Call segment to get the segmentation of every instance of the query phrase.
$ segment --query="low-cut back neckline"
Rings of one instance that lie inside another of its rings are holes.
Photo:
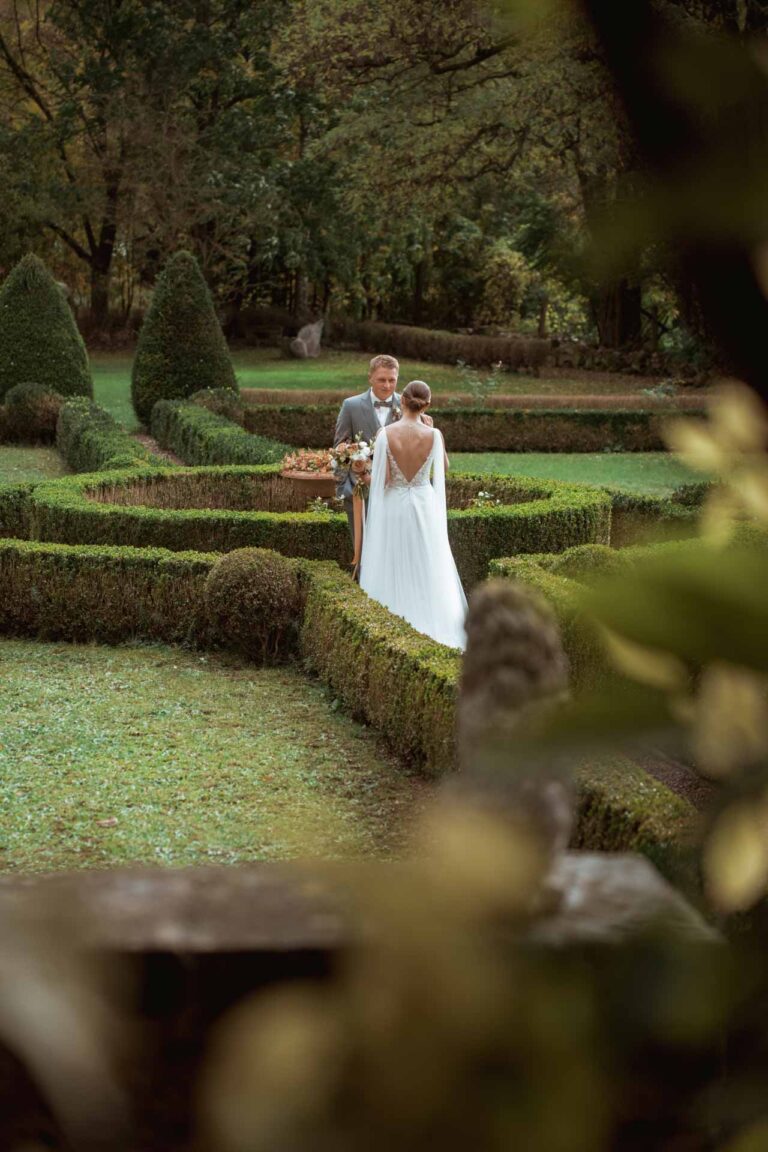
[[[412,484],[427,463],[430,459],[434,448],[436,431],[433,427],[429,450],[411,477],[407,476],[402,466],[396,456],[389,441],[389,437],[385,435],[387,451],[391,461],[395,464],[401,475],[408,485]]]

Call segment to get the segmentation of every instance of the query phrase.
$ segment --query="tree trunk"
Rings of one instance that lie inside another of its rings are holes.
[[[305,273],[301,270],[296,272],[292,312],[299,320],[303,321],[308,311],[308,282]]]
[[[537,334],[539,339],[546,339],[548,335],[547,322],[549,302],[546,297],[541,300],[539,309],[538,326]]]
[[[109,317],[109,300],[111,271],[111,259],[104,268],[102,261],[95,261],[91,264],[90,301],[90,309],[92,321],[95,329],[99,331],[107,329]]]
[[[618,348],[639,343],[642,329],[642,290],[640,286],[632,284],[627,279],[622,279],[612,284],[601,287],[593,298],[592,307],[600,344],[605,347]]]
[[[424,295],[427,284],[427,261],[425,256],[415,266],[414,282],[412,306],[412,315],[413,323],[417,325],[421,325],[423,318],[423,313]]]

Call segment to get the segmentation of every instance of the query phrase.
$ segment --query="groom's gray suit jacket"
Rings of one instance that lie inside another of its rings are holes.
[[[363,393],[349,398],[343,401],[338,417],[334,437],[334,447],[344,441],[352,441],[359,432],[366,441],[371,441],[378,433],[381,426],[374,409],[370,389]],[[340,480],[337,486],[337,497],[343,500],[352,532],[352,499],[351,495],[354,485],[351,473],[347,471]],[[393,423],[400,410],[400,395],[396,392],[392,398],[393,404],[384,426]]]

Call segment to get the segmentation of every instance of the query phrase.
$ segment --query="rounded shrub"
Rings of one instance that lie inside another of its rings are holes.
[[[215,564],[206,580],[205,593],[205,617],[211,640],[259,661],[273,661],[286,653],[296,633],[301,613],[301,589],[295,563],[270,549],[244,548],[225,554]]]
[[[215,389],[202,389],[192,395],[191,399],[193,403],[229,420],[242,425],[244,420],[245,410],[245,405],[238,393],[226,388],[219,388]]]
[[[54,440],[58,415],[65,397],[40,384],[27,382],[16,385],[7,392],[5,398],[5,417],[6,433],[9,439],[31,442],[44,441],[48,442]]]
[[[190,253],[182,251],[172,257],[157,280],[151,304],[141,329],[132,371],[132,401],[137,415],[145,424],[149,423],[153,405],[160,399],[184,399],[203,389],[226,389],[237,394],[238,387],[228,348],[216,315],[210,294],[196,260]]]
[[[42,261],[30,253],[15,266],[0,289],[0,399],[15,385],[31,380],[48,390],[67,396],[79,395],[92,396],[93,389],[87,352],[64,293]]]

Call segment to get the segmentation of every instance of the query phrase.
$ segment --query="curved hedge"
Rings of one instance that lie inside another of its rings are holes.
[[[67,478],[37,485],[30,494],[31,532],[34,538],[74,544],[117,544],[210,552],[246,547],[269,548],[289,556],[349,563],[352,548],[344,515],[282,510],[286,507],[286,484],[275,467],[148,470]],[[463,475],[449,478],[449,535],[460,574],[467,588],[486,576],[491,558],[516,553],[556,551],[586,542],[607,543],[610,533],[611,497],[597,490],[555,482],[496,478],[493,486],[504,504],[485,509],[465,506],[488,481],[488,477]],[[177,494],[174,502],[162,499],[168,489]],[[220,507],[195,506],[196,500],[207,505],[219,503]],[[210,485],[201,497],[200,485]],[[224,487],[217,495],[214,485]]]
[[[665,451],[662,428],[668,414],[657,409],[554,409],[456,408],[445,407],[435,412],[435,421],[445,436],[449,452],[537,452],[654,451]],[[261,436],[316,448],[331,445],[338,407],[329,405],[259,405],[249,405],[245,411],[245,429]]]
[[[91,400],[84,398],[76,398],[65,403],[60,409],[56,426],[56,447],[66,463],[74,472],[90,472],[158,465],[161,461],[146,449],[119,424],[111,414]]]
[[[104,494],[137,483],[151,486],[167,475],[177,483],[180,477],[191,474],[183,469],[170,469],[70,477],[36,486],[30,495],[31,532],[34,539],[74,544],[107,544],[167,548],[173,551],[226,552],[245,547],[269,548],[289,556],[348,562],[351,552],[346,517],[305,513],[289,513],[199,508],[172,508],[104,502]],[[195,470],[192,474],[248,475],[257,469],[239,468]],[[276,468],[261,468],[266,481],[278,475]]]
[[[290,449],[290,445],[246,431],[239,425],[199,404],[162,400],[153,405],[151,419],[151,433],[162,447],[173,452],[187,464],[196,465],[233,464],[260,464],[279,463]]]

